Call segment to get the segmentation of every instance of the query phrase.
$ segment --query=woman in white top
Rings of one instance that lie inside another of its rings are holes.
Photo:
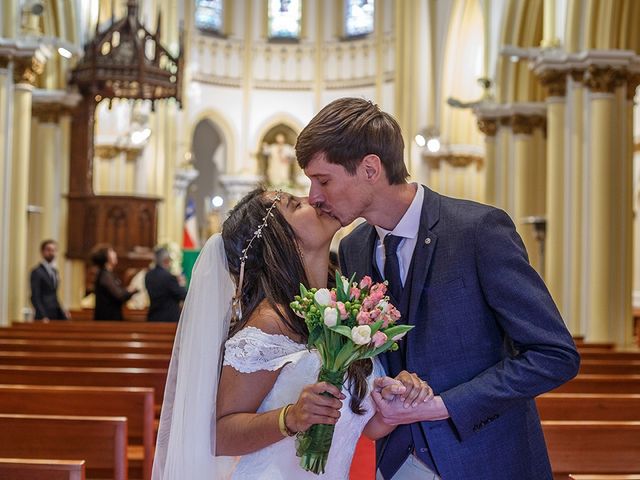
[[[327,286],[333,275],[329,260],[329,243],[340,226],[336,219],[312,207],[305,198],[257,189],[239,202],[223,225],[222,235],[211,237],[198,259],[176,337],[166,388],[153,473],[153,480],[212,479],[301,479],[318,477],[300,468],[293,435],[319,423],[337,425],[323,479],[347,479],[357,441],[362,433],[374,439],[387,435],[394,427],[385,424],[375,411],[375,405],[369,396],[373,382],[373,361],[358,361],[350,367],[343,391],[327,383],[316,383],[320,362],[317,352],[306,350],[307,329],[303,319],[296,316],[288,305],[299,291],[299,284],[320,288]],[[432,394],[430,388],[414,376],[406,374],[397,381],[387,379],[379,385],[387,396],[400,395],[411,403],[428,399]],[[384,376],[379,369],[375,376]]]

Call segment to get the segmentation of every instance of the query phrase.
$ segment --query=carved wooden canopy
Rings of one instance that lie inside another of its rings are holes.
[[[84,47],[85,54],[72,73],[71,83],[77,85],[82,94],[94,96],[96,100],[118,98],[149,100],[153,101],[161,99],[175,98],[180,104],[181,98],[181,84],[183,65],[182,31],[180,34],[179,51],[176,58],[160,44],[161,13],[158,14],[157,29],[154,35],[139,21],[137,0],[128,0],[126,16],[119,20],[112,20],[111,26],[101,33],[97,24],[94,38]]]

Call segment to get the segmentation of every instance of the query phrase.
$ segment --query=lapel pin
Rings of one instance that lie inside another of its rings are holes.
[[[428,245],[431,243],[431,239],[430,238],[426,238],[425,240],[425,244]]]

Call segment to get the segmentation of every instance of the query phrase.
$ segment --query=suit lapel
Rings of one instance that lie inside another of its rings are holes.
[[[409,309],[409,313],[408,324],[414,324],[417,311],[425,284],[426,279],[429,269],[437,244],[438,238],[436,234],[431,230],[439,220],[440,206],[440,199],[438,194],[425,187],[425,192],[417,242],[415,248],[413,258],[413,271]]]
[[[374,251],[377,235],[375,228],[372,226],[368,226],[364,240],[364,249],[365,255],[360,255],[356,254],[354,257],[356,261],[355,263],[355,267],[352,272],[356,274],[355,281],[359,281],[362,277],[367,276],[373,278],[374,267],[373,265]]]

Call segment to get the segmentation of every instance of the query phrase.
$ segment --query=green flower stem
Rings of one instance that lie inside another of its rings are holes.
[[[301,459],[300,464],[303,469],[317,474],[324,473],[333,436],[335,425],[323,424],[316,424],[311,426],[308,430],[298,436],[297,449],[297,454]],[[318,382],[326,381],[341,390],[344,382],[345,370],[333,371],[328,370],[323,367],[320,371],[318,378]],[[333,396],[326,392],[322,395]]]

